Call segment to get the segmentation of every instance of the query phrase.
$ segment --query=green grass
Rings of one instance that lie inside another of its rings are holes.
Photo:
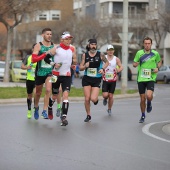
[[[26,89],[25,87],[0,87],[0,99],[18,98],[26,98],[27,94]],[[76,88],[72,87],[70,93],[69,97],[82,97],[84,96],[83,89],[81,88]],[[137,92],[137,90],[128,90],[127,92],[128,94],[132,94]],[[117,95],[117,94],[121,94],[121,90],[120,89],[116,89],[114,94]],[[43,87],[43,91],[42,96],[44,96],[44,91],[45,91]],[[100,88],[100,94],[99,94],[101,97],[102,93]]]

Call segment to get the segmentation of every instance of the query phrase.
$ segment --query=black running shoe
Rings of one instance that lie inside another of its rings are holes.
[[[107,104],[107,99],[105,97],[103,100],[103,105],[106,106]]]
[[[89,122],[91,120],[91,116],[89,115],[87,115],[86,120],[85,118],[84,122]]]
[[[61,126],[67,126],[68,125],[68,121],[66,120],[66,116],[62,116],[61,119]]]
[[[152,110],[152,105],[150,104],[151,105],[147,105],[147,111],[149,114]]]
[[[139,123],[144,123],[145,119],[145,118],[146,117],[142,116],[139,121]]]

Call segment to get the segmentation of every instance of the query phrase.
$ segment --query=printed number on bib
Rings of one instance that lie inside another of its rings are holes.
[[[53,75],[49,81],[49,82],[54,83],[57,81],[57,76]]]
[[[109,72],[105,74],[106,79],[108,80],[112,80],[113,78],[113,73],[109,73]]]
[[[87,76],[94,77],[96,77],[97,73],[97,68],[88,68],[87,71]]]
[[[141,77],[146,78],[151,78],[151,69],[142,69],[141,72]]]

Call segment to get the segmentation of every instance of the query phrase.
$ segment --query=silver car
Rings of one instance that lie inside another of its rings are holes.
[[[161,66],[159,69],[157,76],[156,81],[164,81],[164,83],[169,83],[170,79],[170,65],[164,65],[166,66]]]

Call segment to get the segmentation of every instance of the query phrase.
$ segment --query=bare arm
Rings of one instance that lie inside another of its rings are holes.
[[[73,62],[72,60],[73,65],[76,65],[77,63],[77,57],[76,52],[76,48],[74,46],[73,58]]]
[[[82,56],[82,59],[80,65],[80,71],[82,71],[86,69],[87,67],[87,65],[85,63],[85,52]]]
[[[101,53],[101,59],[104,63],[103,67],[98,71],[100,72],[98,73],[103,74],[105,69],[108,67],[109,63],[109,62],[105,56],[104,53]]]
[[[139,64],[139,62],[133,62],[133,67],[137,67]]]
[[[116,60],[117,66],[118,64],[117,73],[118,73],[122,71],[123,69],[123,67],[121,62],[119,58],[117,56]]]

